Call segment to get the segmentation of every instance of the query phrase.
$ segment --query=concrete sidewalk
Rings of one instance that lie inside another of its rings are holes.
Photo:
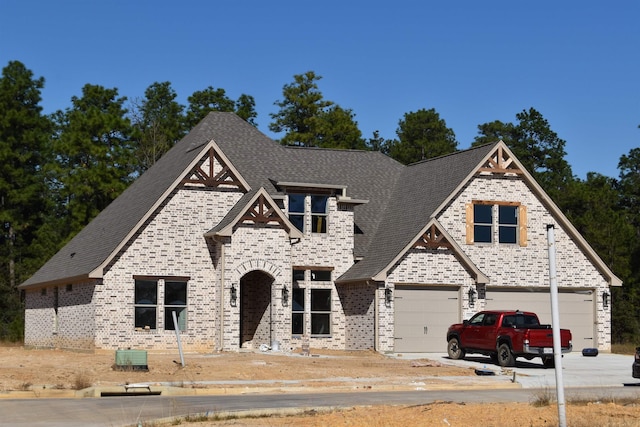
[[[640,394],[640,379],[632,378],[632,370],[633,356],[607,353],[602,353],[594,357],[583,356],[581,352],[575,351],[564,355],[562,362],[563,383],[565,387],[594,387],[637,386]],[[535,388],[556,387],[556,376],[555,369],[545,369],[538,357],[530,361],[519,358],[514,368],[504,368],[492,363],[489,357],[478,355],[468,355],[462,360],[451,360],[446,353],[422,353],[420,354],[398,354],[392,356],[403,359],[412,359],[427,358],[445,364],[476,369],[486,369],[494,372],[497,378],[507,378],[525,388]]]
[[[38,389],[26,391],[0,391],[0,399],[57,398],[82,398],[116,396],[136,396],[147,395],[180,396],[237,395],[260,394],[346,392],[363,391],[408,391],[431,390],[483,390],[493,388],[522,388],[519,384],[512,382],[508,376],[417,376],[411,378],[400,377],[361,378],[343,377],[296,380],[279,380],[203,381],[172,383],[166,382],[154,382],[90,387],[82,390]]]

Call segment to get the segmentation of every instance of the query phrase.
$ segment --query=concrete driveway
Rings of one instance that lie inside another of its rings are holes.
[[[637,387],[640,394],[640,380],[632,377],[632,364],[634,359],[633,355],[623,355],[607,353],[602,353],[594,357],[586,357],[580,351],[565,354],[562,360],[563,383],[565,387],[613,387],[618,386]],[[423,353],[421,354],[399,354],[394,356],[403,359],[410,359],[425,358],[445,364],[464,367],[484,369],[491,371],[497,376],[504,376],[526,388],[540,388],[555,387],[556,383],[555,369],[545,369],[538,357],[530,361],[520,358],[516,360],[516,366],[512,368],[503,368],[491,362],[490,358],[479,355],[468,355],[462,360],[451,360],[446,353]]]

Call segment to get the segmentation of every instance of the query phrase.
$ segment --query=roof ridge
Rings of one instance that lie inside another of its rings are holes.
[[[411,163],[410,163],[405,166],[413,166],[437,160],[448,157],[454,155],[458,155],[463,153],[467,153],[473,151],[486,148],[487,146],[491,146],[499,144],[503,140],[499,140],[494,142],[483,144],[476,146],[472,146],[465,149],[459,150],[449,153],[430,158],[424,159]]]

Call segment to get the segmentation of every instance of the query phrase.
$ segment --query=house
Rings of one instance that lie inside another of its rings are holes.
[[[281,146],[232,113],[211,113],[126,190],[28,280],[19,286],[25,296],[25,346],[92,350],[127,348],[162,350],[177,348],[176,328],[185,351],[237,350],[265,345],[355,350],[372,349],[382,352],[443,352],[446,348],[446,327],[482,309],[509,308],[536,311],[544,322],[551,322],[547,226],[554,225],[561,326],[572,329],[575,349],[591,347],[610,350],[610,287],[622,285],[502,141],[405,166],[378,152],[291,147]]]

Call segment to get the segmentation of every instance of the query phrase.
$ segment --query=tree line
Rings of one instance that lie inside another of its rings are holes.
[[[41,92],[46,82],[18,61],[10,61],[3,69],[0,78],[0,225],[0,339],[20,341],[23,335],[23,306],[17,286],[31,275],[102,210],[211,111],[233,112],[256,127],[255,98],[244,93],[234,101],[222,88],[208,87],[189,96],[186,106],[179,103],[170,82],[154,82],[146,89],[143,97],[130,99],[119,94],[118,89],[89,84],[82,87],[81,95],[71,97],[69,107],[50,114],[43,113]],[[532,107],[516,113],[513,124],[496,121],[480,124],[472,146],[503,140],[617,276],[624,281],[623,287],[612,289],[612,339],[614,343],[638,342],[640,338],[640,270],[638,261],[640,253],[640,147],[620,156],[617,179],[591,171],[583,181],[574,175],[566,159],[565,142],[552,129],[542,114]],[[293,81],[283,86],[282,99],[274,102],[278,110],[270,115],[269,130],[281,136],[280,144],[313,147],[380,151],[405,165],[460,150],[454,132],[433,108],[407,112],[399,119],[395,137],[387,140],[376,131],[368,138],[363,137],[353,111],[324,98],[319,88],[321,76],[310,71],[293,77]]]

